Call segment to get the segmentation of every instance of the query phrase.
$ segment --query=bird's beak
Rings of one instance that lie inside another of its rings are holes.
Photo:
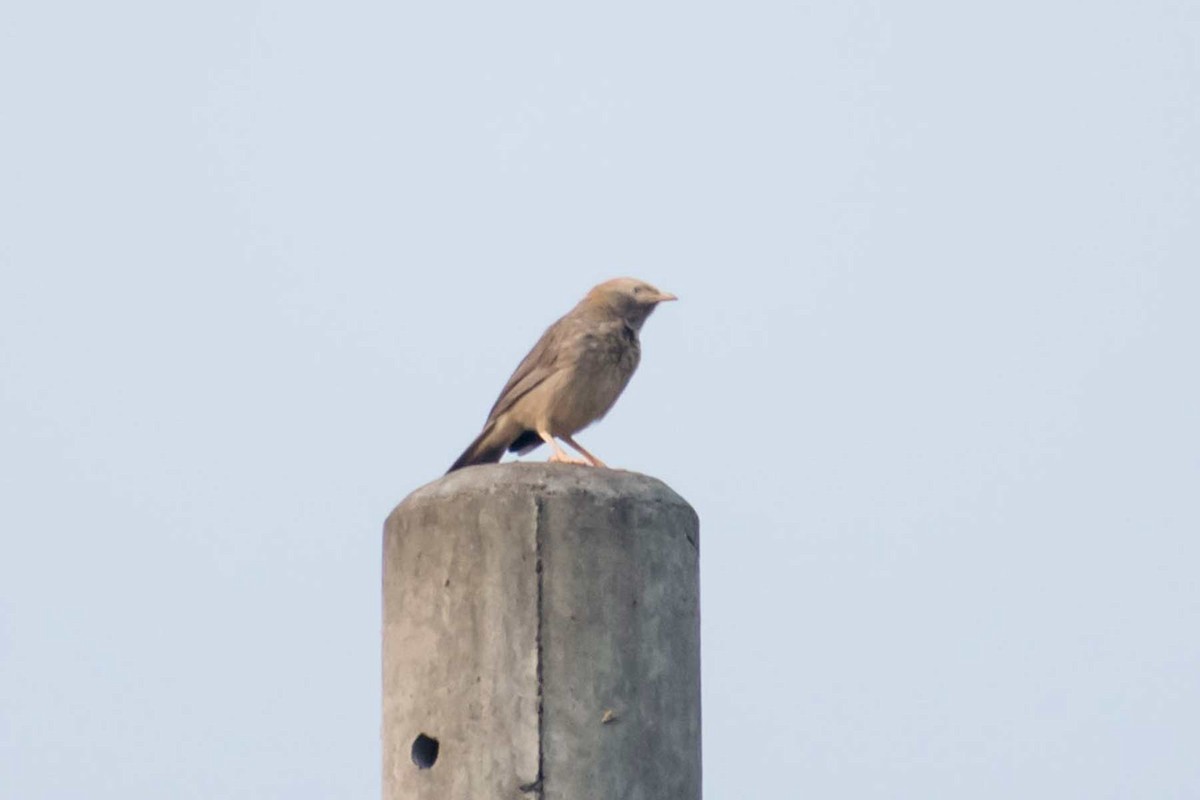
[[[664,292],[659,292],[655,302],[660,302],[674,301],[678,300],[677,296],[673,294]]]

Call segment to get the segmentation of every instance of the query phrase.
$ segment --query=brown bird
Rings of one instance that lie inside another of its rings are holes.
[[[471,465],[498,462],[506,450],[524,454],[545,443],[553,450],[549,461],[606,466],[571,437],[576,433],[606,415],[626,386],[640,361],[639,331],[658,303],[678,299],[640,280],[619,277],[594,287],[572,310],[549,327],[509,379],[492,408],[481,433],[447,472]],[[559,437],[586,459],[574,459],[564,452],[554,437]]]

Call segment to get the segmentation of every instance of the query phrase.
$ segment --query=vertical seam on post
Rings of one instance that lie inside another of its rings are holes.
[[[543,552],[543,502],[540,497],[535,500],[536,511],[535,524],[537,590],[537,667],[538,707],[538,772],[537,781],[539,798],[544,797],[544,749],[545,745],[544,714],[544,652],[543,637],[544,615],[544,575]]]
[[[542,522],[543,502],[539,496],[534,502],[535,571],[536,577],[536,626],[535,630],[537,709],[537,773],[534,782],[519,787],[520,791],[527,793],[537,793],[538,798],[544,798],[544,708],[543,665],[544,661],[543,640],[544,593],[543,574]]]
[[[536,634],[537,652],[537,661],[536,666],[538,698],[538,763],[537,786],[539,798],[544,796],[544,784],[545,780],[544,769],[544,647],[543,643],[544,601],[543,526],[542,522],[543,502],[540,497],[535,500],[535,537],[537,588],[537,630]]]

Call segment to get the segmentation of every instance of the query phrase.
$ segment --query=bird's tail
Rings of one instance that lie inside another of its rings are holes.
[[[510,444],[513,437],[494,423],[488,423],[479,435],[446,472],[451,472],[467,466],[498,462]]]

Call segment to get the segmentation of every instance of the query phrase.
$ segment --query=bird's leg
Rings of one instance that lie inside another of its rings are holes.
[[[576,451],[583,455],[592,466],[603,468],[608,468],[606,464],[589,452],[574,440],[571,436],[563,435],[562,439]]]
[[[544,442],[550,446],[553,451],[548,461],[554,463],[566,463],[587,465],[588,462],[570,457],[560,446],[553,436],[543,430],[538,430],[538,435]]]

